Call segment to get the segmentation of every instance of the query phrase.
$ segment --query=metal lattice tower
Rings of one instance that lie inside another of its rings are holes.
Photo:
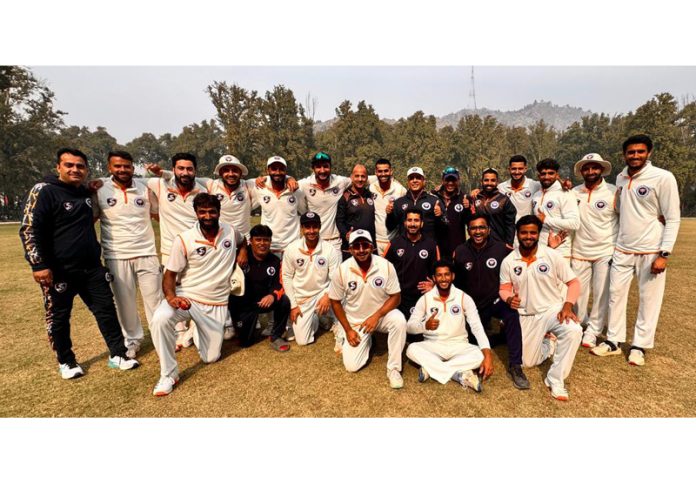
[[[474,67],[473,65],[471,68],[471,86],[469,95],[471,99],[472,97],[474,110],[475,112],[477,108],[475,89]]]

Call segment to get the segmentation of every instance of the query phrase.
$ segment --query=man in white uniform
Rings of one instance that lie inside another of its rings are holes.
[[[606,182],[603,178],[611,173],[611,164],[596,153],[589,153],[577,162],[574,167],[575,177],[583,177],[584,183],[573,188],[577,200],[580,217],[580,225],[575,234],[572,245],[571,267],[580,280],[582,290],[577,302],[576,311],[579,321],[588,323],[581,343],[583,347],[592,348],[596,345],[596,337],[601,335],[607,322],[608,312],[609,269],[618,230],[618,217],[613,208],[616,187]],[[587,309],[590,293],[593,300],[592,309],[588,316]]]
[[[669,171],[655,167],[649,159],[653,146],[651,139],[643,134],[629,137],[623,144],[623,151],[626,167],[619,175],[616,182],[617,190],[616,206],[619,213],[619,230],[610,270],[609,315],[607,340],[590,351],[599,356],[621,354],[620,344],[626,342],[626,306],[632,278],[635,272],[638,278],[639,296],[638,312],[631,349],[628,360],[630,365],[641,366],[645,364],[645,349],[652,349],[664,292],[667,262],[677,238],[680,222],[680,205],[678,187],[674,175]]]
[[[322,316],[333,319],[328,292],[330,280],[342,261],[341,256],[332,244],[323,240],[320,235],[322,221],[320,215],[311,211],[300,216],[302,238],[290,244],[284,253],[282,264],[282,281],[285,292],[291,303],[290,320],[294,327],[294,334],[298,345],[307,345],[314,342],[314,336],[319,326],[319,318]]]
[[[374,247],[369,232],[360,229],[352,232],[349,239],[350,250],[352,256],[341,264],[331,280],[329,295],[334,313],[345,331],[345,340],[342,351],[344,367],[350,372],[356,372],[367,363],[372,342],[371,333],[375,330],[388,333],[388,350],[387,375],[392,389],[403,388],[403,380],[401,376],[402,362],[402,353],[406,340],[406,321],[403,315],[397,308],[400,301],[400,288],[396,272],[392,264],[381,257],[372,254]]]
[[[424,334],[424,341],[410,344],[407,349],[406,356],[420,366],[419,375],[419,382],[425,382],[430,376],[444,385],[450,380],[458,382],[461,386],[471,388],[478,392],[482,391],[481,377],[488,378],[493,370],[490,346],[479,318],[475,303],[467,294],[452,285],[454,278],[453,266],[448,260],[440,260],[435,263],[434,270],[435,287],[419,299],[407,323],[407,331],[412,334]],[[479,346],[468,343],[467,322],[470,326]],[[479,374],[474,373],[475,368]]]
[[[139,350],[144,336],[142,324],[138,313],[136,301],[136,287],[139,285],[148,324],[151,324],[152,314],[162,299],[160,266],[156,250],[154,232],[150,221],[151,207],[147,184],[143,179],[133,178],[134,169],[132,156],[124,151],[116,151],[108,153],[108,169],[112,176],[102,180],[103,184],[93,196],[92,205],[95,219],[100,221],[101,235],[100,239],[103,251],[103,258],[113,277],[111,284],[118,314],[128,350],[126,354],[129,358],[134,358]]]
[[[540,236],[540,242],[548,246],[549,231],[557,232],[566,231],[569,235],[562,244],[555,249],[565,257],[569,258],[571,254],[571,233],[579,227],[580,223],[576,197],[569,191],[564,191],[558,176],[560,165],[556,160],[548,158],[539,162],[536,167],[539,180],[542,188],[532,196],[532,207],[534,214],[542,221],[543,225]]]
[[[406,195],[407,189],[393,178],[393,173],[390,161],[386,159],[382,158],[375,161],[375,175],[377,179],[369,185],[369,190],[373,194],[375,213],[376,242],[379,255],[383,257],[390,241],[397,236],[399,232],[398,227],[389,232],[386,227],[387,210],[393,210],[393,201]]]
[[[535,193],[541,189],[541,184],[537,181],[529,178],[525,176],[528,169],[528,163],[526,158],[521,155],[513,155],[509,161],[509,169],[510,179],[502,182],[498,186],[498,190],[508,196],[517,210],[516,221],[523,216],[532,214],[532,198]]]
[[[165,298],[154,313],[151,328],[152,339],[160,360],[161,376],[153,392],[156,397],[170,394],[180,378],[175,353],[175,323],[191,319],[195,320],[194,338],[202,361],[209,364],[220,359],[225,324],[231,324],[228,303],[231,286],[230,281],[237,251],[246,251],[244,237],[230,226],[219,222],[220,203],[215,196],[205,193],[196,195],[193,203],[198,222],[194,227],[179,234],[172,246],[163,277],[163,290]],[[180,282],[177,286],[177,277]]]
[[[542,226],[541,221],[531,214],[519,219],[516,225],[519,246],[502,261],[500,273],[500,297],[513,309],[519,310],[522,333],[523,365],[527,367],[537,366],[553,355],[553,362],[544,380],[545,385],[550,388],[552,396],[557,400],[566,401],[570,398],[563,382],[569,374],[582,337],[582,330],[572,309],[580,292],[580,283],[567,262],[558,251],[539,244],[539,236]],[[545,337],[550,332],[556,339]]]

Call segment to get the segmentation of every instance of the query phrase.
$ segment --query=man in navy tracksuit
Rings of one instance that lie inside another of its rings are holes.
[[[510,251],[503,242],[495,240],[490,236],[491,230],[488,215],[478,213],[467,224],[470,239],[457,247],[454,254],[455,275],[454,284],[472,298],[476,304],[483,327],[489,326],[491,317],[499,318],[503,323],[509,353],[508,372],[512,379],[514,386],[519,389],[529,389],[529,383],[522,370],[522,337],[518,312],[501,300],[498,293],[500,284],[500,265]]]
[[[50,175],[31,189],[26,202],[20,233],[26,257],[31,266],[35,281],[40,284],[44,298],[46,325],[50,345],[56,354],[62,379],[70,379],[80,377],[85,373],[76,360],[70,336],[70,316],[74,298],[78,294],[95,317],[100,331],[109,349],[108,367],[129,370],[138,367],[138,361],[126,357],[127,350],[116,312],[110,285],[111,275],[101,264],[101,249],[94,230],[91,194],[82,184],[87,176],[88,168],[86,155],[78,150],[63,147],[57,154],[57,168],[58,176]]]

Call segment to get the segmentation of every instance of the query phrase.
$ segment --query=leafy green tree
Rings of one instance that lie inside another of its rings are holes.
[[[471,115],[461,118],[454,133],[454,149],[458,154],[457,158],[461,163],[460,168],[465,176],[467,185],[472,188],[479,185],[481,173],[486,167],[492,167],[503,173],[508,156],[505,127],[491,116],[481,117],[477,115]]]
[[[135,162],[140,164],[155,163],[159,164],[165,167],[168,159],[171,155],[171,147],[172,139],[171,135],[164,135],[159,138],[155,137],[152,133],[144,133],[126,144],[126,149],[134,158]]]
[[[441,146],[436,124],[436,118],[432,115],[426,116],[422,111],[418,111],[406,119],[401,118],[393,126],[389,138],[386,144],[387,152],[394,168],[395,176],[403,180],[409,167],[414,166],[419,166],[424,170],[427,180],[433,185],[439,184],[439,175],[442,165],[447,163],[449,153]]]
[[[194,123],[183,128],[181,133],[173,138],[169,148],[170,152],[169,157],[177,152],[189,152],[196,155],[198,167],[197,170],[201,176],[212,176],[214,169],[218,162],[220,157],[226,153],[224,147],[224,135],[217,123],[213,120],[210,121],[204,120],[200,124]]]
[[[112,136],[108,132],[105,127],[99,127],[94,131],[90,131],[88,127],[70,126],[61,130],[57,138],[60,145],[73,146],[84,152],[89,157],[90,177],[98,177],[107,176],[108,172],[107,167],[108,160],[107,158],[109,151],[120,149],[125,149],[125,147],[118,144],[117,140]]]

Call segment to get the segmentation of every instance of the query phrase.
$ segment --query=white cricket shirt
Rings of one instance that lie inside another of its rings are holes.
[[[286,294],[290,300],[292,308],[297,307],[313,297],[327,293],[331,278],[338,268],[342,261],[342,256],[334,246],[320,238],[316,248],[312,251],[308,250],[305,238],[300,238],[289,245],[284,252],[282,263],[282,283]]]
[[[546,217],[540,235],[540,244],[547,245],[549,232],[550,228],[556,233],[562,230],[570,232],[568,236],[563,243],[555,249],[564,256],[571,257],[572,232],[580,226],[580,222],[577,201],[574,194],[570,191],[564,191],[560,183],[557,179],[547,190],[542,189],[535,193],[532,198],[532,206],[533,214],[536,215],[537,211],[541,211]]]
[[[614,200],[616,187],[602,180],[598,186],[590,190],[583,184],[574,187],[573,192],[577,200],[580,219],[580,226],[575,232],[572,242],[572,258],[580,260],[593,261],[613,254],[618,231],[618,216],[614,210]]]
[[[386,242],[393,239],[400,232],[398,227],[391,232],[386,229],[386,208],[389,203],[406,195],[407,189],[392,177],[390,188],[383,192],[380,187],[379,181],[375,181],[368,186],[373,195],[375,211],[375,218],[376,240]]]
[[[304,192],[308,211],[312,211],[318,214],[321,219],[321,224],[320,237],[324,240],[331,240],[341,237],[336,225],[336,217],[338,201],[345,190],[350,186],[351,182],[350,178],[338,175],[332,174],[327,189],[322,189],[316,182],[316,178],[314,174],[310,176],[302,179],[298,181],[299,189]]]
[[[261,224],[266,225],[272,229],[272,235],[271,250],[275,252],[283,251],[292,242],[300,238],[300,230],[299,215],[307,211],[305,195],[301,188],[292,193],[286,186],[280,193],[272,190],[270,178],[266,177],[264,188],[254,187],[255,195],[261,207]]]
[[[510,179],[500,183],[498,186],[498,190],[508,196],[517,210],[516,221],[523,216],[532,214],[532,198],[537,191],[541,190],[541,183],[525,176],[523,183],[519,189],[515,189],[512,185],[512,180]]]

